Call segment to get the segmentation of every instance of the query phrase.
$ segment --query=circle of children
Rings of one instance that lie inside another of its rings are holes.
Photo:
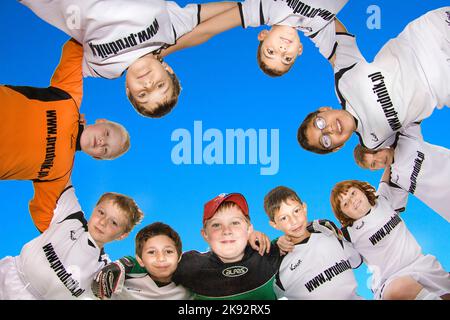
[[[353,270],[364,262],[372,271],[371,289],[375,299],[450,299],[450,277],[433,255],[425,255],[400,216],[410,192],[450,222],[450,150],[423,141],[420,123],[434,111],[450,105],[450,6],[433,10],[410,22],[399,35],[385,44],[370,64],[358,50],[354,35],[350,34],[336,16],[348,0],[314,0],[292,1],[260,0],[190,4],[182,8],[173,1],[153,0],[70,0],[21,0],[40,18],[71,36],[63,47],[60,61],[47,88],[4,85],[0,87],[2,128],[0,155],[0,179],[32,180],[35,192],[28,209],[41,235],[24,245],[19,256],[3,258],[0,262],[0,299],[360,299]],[[258,63],[263,72],[273,77],[286,74],[302,51],[298,30],[311,39],[334,69],[336,94],[343,109],[320,108],[306,117],[298,129],[298,142],[304,149],[320,154],[338,151],[355,132],[361,139],[353,154],[362,168],[386,170],[377,189],[366,182],[351,179],[337,183],[331,192],[331,205],[341,228],[326,220],[307,221],[307,204],[292,190],[281,185],[269,191],[264,198],[264,207],[272,226],[285,234],[271,243],[265,234],[253,230],[246,200],[241,193],[220,194],[204,204],[202,236],[211,249],[205,253],[194,251],[182,252],[181,240],[176,231],[160,221],[141,228],[135,239],[135,257],[126,256],[112,263],[102,249],[106,243],[124,238],[143,217],[143,213],[131,197],[113,192],[103,194],[86,222],[70,179],[75,151],[81,150],[98,159],[114,159],[129,150],[129,134],[122,125],[103,119],[87,126],[80,113],[83,77],[118,78],[126,71],[126,93],[136,112],[149,117],[161,117],[170,112],[177,102],[180,86],[174,71],[162,60],[167,54],[202,43],[217,34],[241,25],[245,28],[268,25],[270,29],[259,32]],[[82,28],[71,27],[67,7],[76,2]],[[9,134],[20,122],[21,134]]]

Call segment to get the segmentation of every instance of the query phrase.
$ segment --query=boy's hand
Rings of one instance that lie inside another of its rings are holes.
[[[284,255],[288,253],[293,251],[294,247],[294,243],[291,240],[289,236],[284,235],[280,237],[279,237],[277,241],[277,246],[279,247],[281,255]]]
[[[270,240],[264,233],[257,231],[255,231],[250,234],[248,242],[253,249],[258,251],[258,252],[262,257],[264,254],[264,252],[269,253],[270,251]]]
[[[127,269],[131,269],[134,264],[125,257],[118,260],[107,265],[101,270],[97,274],[94,279],[91,285],[91,289],[93,293],[97,298],[102,299],[111,298],[113,293],[117,293],[121,291],[125,280],[125,274]]]
[[[319,232],[330,236],[334,236],[340,240],[342,240],[343,236],[342,232],[332,221],[324,219],[318,219],[320,220],[315,220],[309,223],[307,227],[307,230],[312,233],[316,233]]]

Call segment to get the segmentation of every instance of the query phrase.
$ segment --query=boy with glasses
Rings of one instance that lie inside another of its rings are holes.
[[[429,12],[408,24],[399,36],[387,42],[379,52],[372,63],[367,62],[358,49],[355,38],[336,20],[336,32],[337,46],[333,65],[335,74],[336,92],[343,110],[334,110],[322,107],[318,111],[307,116],[298,130],[298,140],[303,149],[322,154],[339,150],[355,131],[359,135],[361,145],[371,149],[377,149],[391,145],[394,141],[396,132],[400,131],[411,123],[418,122],[430,116],[434,109],[450,105],[450,27],[448,21],[450,7],[443,7]],[[325,121],[317,121],[315,117],[322,117]]]

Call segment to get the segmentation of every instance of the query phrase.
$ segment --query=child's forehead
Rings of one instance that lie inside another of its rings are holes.
[[[163,246],[171,246],[175,247],[175,241],[171,238],[168,236],[164,234],[156,234],[158,235],[153,235],[146,239],[144,243],[144,247],[160,245]]]
[[[288,211],[289,212],[297,207],[299,207],[302,205],[298,200],[290,198],[287,198],[280,203],[280,205],[279,209],[275,211],[275,215],[280,214],[286,211]]]
[[[224,220],[237,218],[240,219],[245,219],[245,216],[241,209],[237,206],[234,206],[222,209],[216,212],[216,214],[209,220]]]

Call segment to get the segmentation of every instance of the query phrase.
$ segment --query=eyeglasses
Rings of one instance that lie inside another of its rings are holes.
[[[322,146],[326,149],[330,149],[332,145],[331,137],[327,134],[323,134],[323,132],[322,131],[322,135],[319,139],[320,142]],[[325,120],[321,117],[317,116],[314,120],[314,126],[321,131],[326,128],[327,125]]]

